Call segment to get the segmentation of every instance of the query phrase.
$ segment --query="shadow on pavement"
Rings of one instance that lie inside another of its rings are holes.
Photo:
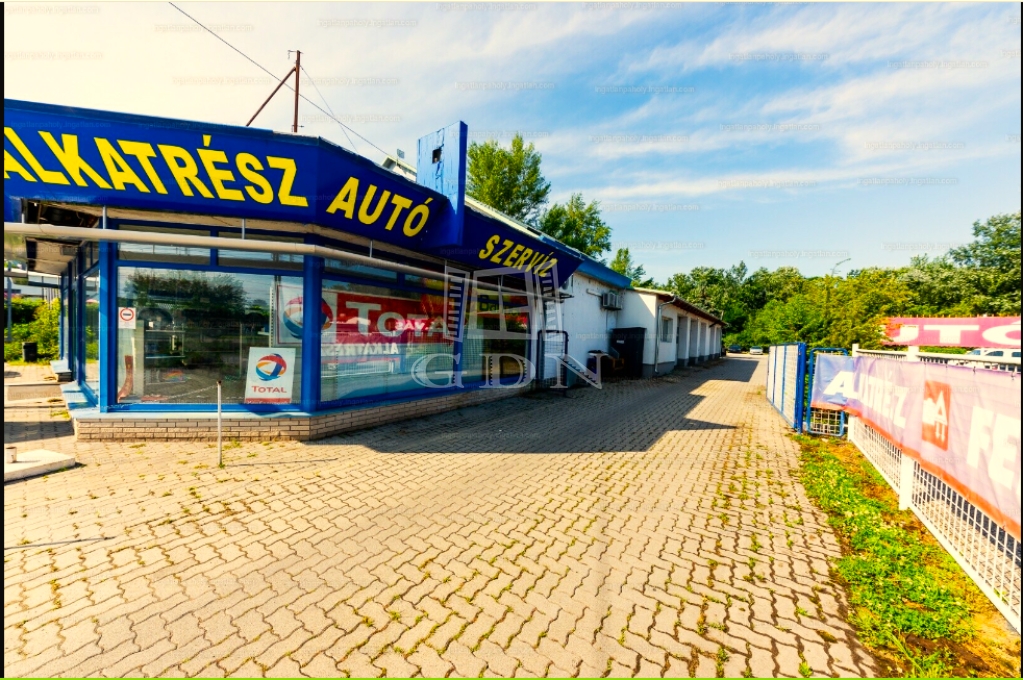
[[[757,360],[736,360],[680,371],[658,379],[615,383],[601,390],[587,389],[573,390],[568,398],[554,393],[538,393],[407,422],[399,423],[313,442],[309,446],[363,446],[382,453],[547,454],[566,454],[649,451],[669,433],[735,429],[732,425],[690,418],[689,414],[706,399],[696,392],[717,381],[749,382],[758,366]]]
[[[49,417],[53,411],[63,411],[63,405],[46,408],[38,406],[23,408],[16,406],[4,408],[4,445],[15,445],[22,451],[23,445],[47,440],[69,437],[74,437],[74,427],[70,419],[64,420],[54,420]]]

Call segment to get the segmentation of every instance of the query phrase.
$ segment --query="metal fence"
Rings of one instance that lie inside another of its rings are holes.
[[[1020,373],[1022,360],[1018,357],[998,357],[967,354],[947,354],[920,352],[917,348],[909,348],[909,352],[902,352],[871,350],[860,350],[853,348],[857,355],[864,356],[872,356],[894,361],[918,361],[924,363],[931,363],[948,364],[983,369],[1004,371]]]
[[[807,359],[807,347],[805,343],[771,346],[768,361],[767,398],[792,428],[798,430],[802,428],[805,400]]]
[[[1019,633],[1021,620],[1021,543],[1009,534],[980,509],[940,479],[924,470],[918,463],[889,441],[879,432],[857,418],[850,418],[849,439],[874,466],[899,496],[901,509],[912,511],[944,547]],[[916,360],[912,353],[893,356],[889,353],[865,352],[858,353],[896,361]],[[962,355],[933,355],[941,357],[955,356],[954,361],[963,361]]]
[[[821,409],[812,407],[812,392],[818,357],[822,354],[835,354],[848,355],[848,351],[838,348],[814,348],[809,351],[808,362],[809,367],[804,408],[805,413],[803,431],[812,434],[842,437],[846,434],[847,417],[844,411],[839,410]]]

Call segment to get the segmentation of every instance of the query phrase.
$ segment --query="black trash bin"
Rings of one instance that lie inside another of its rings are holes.
[[[26,342],[22,344],[22,350],[23,360],[27,363],[35,363],[38,359],[38,347],[36,342]]]
[[[613,330],[611,336],[611,347],[615,349],[624,361],[624,373],[627,378],[638,379],[643,377],[643,358],[646,329],[641,327],[639,328],[625,328]]]

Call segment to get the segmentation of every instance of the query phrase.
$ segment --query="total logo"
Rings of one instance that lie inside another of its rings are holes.
[[[256,364],[255,371],[257,376],[264,381],[273,381],[283,376],[287,371],[287,363],[283,357],[279,354],[274,353],[266,355],[259,359]]]
[[[284,326],[292,336],[297,339],[301,338],[303,334],[303,308],[304,306],[302,297],[296,297],[284,305],[282,313],[282,321]],[[326,301],[321,300],[321,326],[323,330],[330,328],[334,321],[334,316],[330,307]]]

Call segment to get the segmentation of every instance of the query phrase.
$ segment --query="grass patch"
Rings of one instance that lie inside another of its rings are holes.
[[[851,610],[848,617],[864,644],[875,653],[887,674],[918,677],[1007,677],[1018,669],[1020,643],[1002,618],[948,554],[910,512],[899,512],[897,496],[853,445],[840,442],[827,442],[803,436],[796,438],[802,449],[802,481],[812,500],[826,513],[843,547],[843,557],[834,564],[834,571],[847,588]]]

